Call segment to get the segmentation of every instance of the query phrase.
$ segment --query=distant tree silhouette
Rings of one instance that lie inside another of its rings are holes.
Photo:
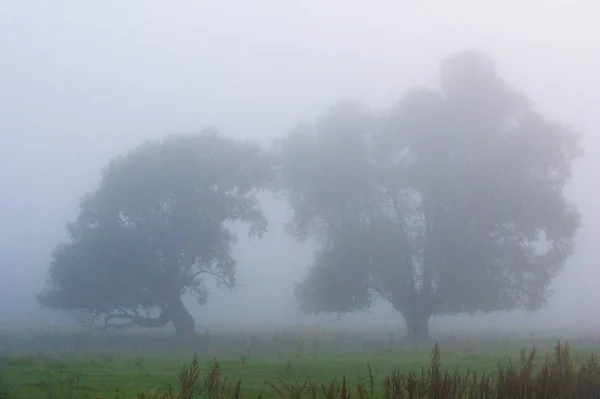
[[[81,199],[79,214],[75,222],[68,224],[69,241],[58,245],[53,254],[47,287],[37,298],[43,306],[71,312],[94,326],[134,326],[157,327],[172,322],[178,333],[187,334],[194,331],[195,321],[183,304],[181,296],[190,291],[202,305],[209,297],[204,282],[205,278],[214,278],[220,287],[234,288],[236,263],[230,254],[235,235],[223,225],[227,221],[241,221],[249,223],[250,233],[261,235],[266,230],[267,221],[255,197],[256,193],[267,186],[271,173],[265,154],[254,144],[233,142],[212,131],[206,131],[201,134],[175,136],[141,145],[130,154],[114,158],[103,172],[99,187]]]
[[[288,226],[292,234],[301,239],[312,237],[319,243],[319,250],[306,278],[295,287],[303,310],[310,312],[350,312],[370,307],[377,296],[386,300],[404,316],[410,341],[429,339],[428,323],[432,315],[499,311],[519,308],[538,309],[546,304],[550,284],[571,253],[580,218],[578,212],[563,196],[563,188],[570,175],[572,161],[581,154],[577,134],[537,113],[528,100],[500,77],[488,55],[475,51],[466,51],[444,60],[440,67],[441,85],[438,89],[418,89],[411,91],[383,118],[375,118],[358,101],[344,101],[329,109],[315,124],[301,124],[279,143],[280,187],[287,197],[294,212]]]

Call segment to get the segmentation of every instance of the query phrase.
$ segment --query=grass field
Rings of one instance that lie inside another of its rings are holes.
[[[195,352],[203,374],[211,371],[216,358],[221,379],[231,382],[241,381],[240,389],[243,397],[277,397],[277,392],[266,381],[281,386],[279,379],[289,384],[301,384],[307,380],[327,384],[345,377],[348,386],[355,387],[359,384],[369,384],[371,376],[377,389],[384,383],[384,379],[396,370],[403,374],[413,371],[417,372],[430,364],[432,346],[409,347],[388,331],[312,330],[302,330],[246,333],[229,331],[205,331],[193,339],[181,340],[166,334],[139,332],[107,336],[82,332],[38,331],[5,332],[0,334],[0,397],[21,398],[136,398],[142,393],[153,395],[178,386],[178,377],[183,365],[190,365]],[[507,366],[509,359],[519,361],[522,349],[538,348],[537,362],[544,362],[544,353],[552,353],[556,339],[521,339],[494,337],[449,337],[440,337],[441,369],[458,370],[463,375],[468,370],[489,373],[494,371],[498,365]],[[569,341],[573,359],[583,361],[591,354],[600,350],[600,341],[589,338]]]

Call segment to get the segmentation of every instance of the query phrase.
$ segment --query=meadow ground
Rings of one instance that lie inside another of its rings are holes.
[[[276,397],[275,390],[265,382],[279,384],[278,378],[290,384],[308,380],[328,384],[345,376],[348,385],[352,387],[369,381],[369,364],[375,385],[381,385],[394,369],[404,374],[411,370],[419,373],[422,366],[427,367],[430,362],[432,345],[416,347],[403,344],[400,331],[397,338],[391,331],[366,331],[319,329],[282,330],[270,332],[203,331],[196,338],[183,341],[167,334],[144,331],[106,335],[77,331],[40,331],[0,332],[0,397],[21,398],[135,398],[142,392],[152,395],[178,385],[178,375],[183,365],[190,365],[195,352],[203,372],[209,372],[216,359],[222,377],[234,383],[241,379],[241,393],[245,398]],[[441,369],[492,373],[499,364],[505,367],[510,359],[519,362],[521,350],[536,347],[538,351],[537,360],[543,362],[545,353],[551,353],[557,339],[531,337],[527,339],[497,336],[477,337],[445,336],[438,339],[441,350]],[[588,338],[568,341],[574,358],[584,360],[592,353],[600,353],[600,340]]]

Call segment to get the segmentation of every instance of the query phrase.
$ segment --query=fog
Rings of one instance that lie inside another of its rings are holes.
[[[555,294],[546,309],[532,314],[521,312],[480,317],[445,317],[432,324],[493,323],[530,328],[600,327],[600,319],[594,310],[600,300],[597,238],[600,234],[600,211],[596,199],[600,161],[600,114],[597,107],[600,82],[600,1],[376,1],[228,2],[172,1],[85,2],[8,0],[0,2],[0,175],[2,191],[0,211],[0,320],[1,324],[69,322],[59,313],[40,310],[33,296],[43,287],[51,251],[66,236],[65,223],[76,216],[79,196],[96,187],[101,170],[112,157],[144,141],[173,133],[192,133],[211,125],[230,137],[255,139],[264,143],[289,131],[298,121],[314,119],[324,108],[345,97],[358,98],[376,112],[390,107],[410,87],[435,84],[439,63],[444,57],[471,47],[487,52],[496,63],[500,74],[534,101],[536,108],[547,116],[575,127],[582,133],[585,156],[576,163],[568,195],[584,215],[575,253],[554,285]],[[269,199],[265,204],[270,223],[265,239],[248,241],[243,233],[235,250],[241,287],[233,293],[213,291],[207,305],[189,307],[199,325],[253,323],[327,323],[330,318],[304,315],[298,311],[291,285],[304,275],[313,255],[310,243],[299,243],[282,232],[287,215],[286,204]],[[344,316],[341,322],[374,321],[401,325],[402,317],[387,303],[381,303],[370,313]]]

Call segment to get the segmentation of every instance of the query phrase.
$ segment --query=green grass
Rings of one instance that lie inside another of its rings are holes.
[[[208,372],[217,358],[221,376],[232,382],[242,380],[241,393],[245,398],[274,397],[273,389],[264,382],[277,383],[278,378],[288,383],[296,383],[308,380],[328,384],[335,379],[339,381],[345,376],[348,386],[355,387],[360,383],[368,383],[370,365],[375,384],[383,387],[384,379],[396,370],[403,374],[429,366],[432,346],[404,347],[400,343],[390,340],[386,333],[356,334],[349,332],[314,332],[309,333],[247,334],[202,334],[192,341],[180,342],[169,336],[127,335],[112,337],[98,337],[76,334],[49,334],[42,336],[0,336],[0,344],[5,348],[0,360],[0,393],[3,389],[16,398],[133,398],[143,392],[149,394],[166,391],[169,386],[177,387],[179,373],[183,365],[190,364],[195,352],[203,372]],[[491,373],[498,365],[507,366],[509,358],[519,361],[521,348],[530,348],[535,344],[539,349],[537,358],[543,362],[545,353],[551,353],[555,340],[525,341],[479,341],[464,339],[441,342],[441,369],[466,373],[467,369],[481,373]],[[600,352],[600,342],[588,341],[571,341],[571,350],[575,358],[583,361],[591,352]]]
[[[72,356],[60,360],[42,360],[34,358],[18,358],[9,360],[5,373],[7,379],[20,382],[21,388],[14,391],[21,397],[42,397],[48,390],[49,381],[63,381],[63,385],[67,385],[69,377],[78,379],[74,385],[95,395],[107,396],[118,390],[129,397],[138,393],[167,388],[169,384],[177,385],[177,375],[182,365],[191,362],[191,356],[162,359],[150,356],[139,359],[118,356],[109,361],[99,355],[85,359]],[[219,360],[222,376],[232,380],[242,379],[243,396],[257,397],[259,393],[268,390],[265,381],[274,381],[278,378],[291,382],[307,379],[327,382],[346,376],[348,382],[353,385],[368,378],[367,362],[370,363],[375,379],[382,381],[395,367],[401,371],[418,370],[429,363],[429,353],[424,351],[417,354],[385,353],[369,356],[328,356],[279,360],[272,358],[249,358],[243,365],[239,359],[225,358]],[[483,371],[491,370],[496,364],[496,357],[488,355],[480,355],[475,357],[465,357],[453,356],[445,357],[444,367],[472,368]],[[200,357],[199,360],[206,370],[210,369],[212,360]]]

